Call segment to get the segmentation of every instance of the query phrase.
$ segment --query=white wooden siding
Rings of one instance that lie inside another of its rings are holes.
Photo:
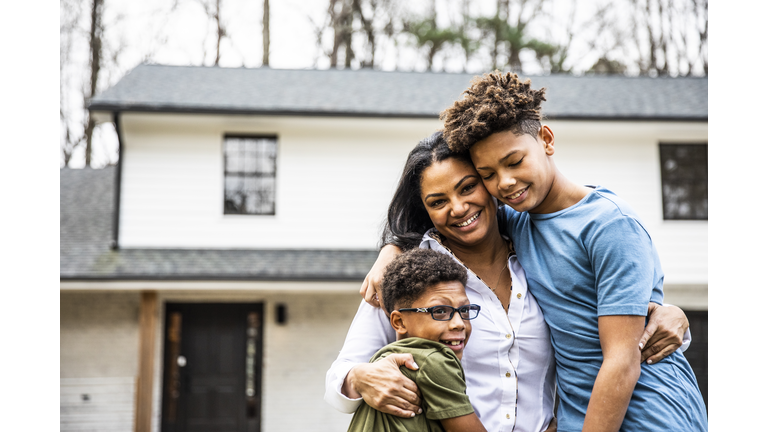
[[[124,152],[119,244],[124,247],[177,248],[375,248],[387,206],[408,152],[419,140],[441,127],[438,120],[313,118],[137,114],[123,115]],[[556,140],[555,160],[562,173],[580,184],[599,184],[616,192],[638,211],[651,232],[662,259],[668,284],[707,284],[707,221],[663,221],[658,146],[659,142],[707,142],[707,124],[674,122],[596,122],[550,121]],[[278,138],[276,216],[223,215],[223,135],[230,133],[275,134]]]

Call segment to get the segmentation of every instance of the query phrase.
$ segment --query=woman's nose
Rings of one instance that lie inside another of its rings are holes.
[[[451,204],[451,208],[452,216],[459,218],[465,216],[469,208],[468,202],[460,201],[453,201]]]

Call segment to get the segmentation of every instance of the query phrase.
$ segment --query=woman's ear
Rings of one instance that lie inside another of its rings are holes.
[[[390,315],[390,321],[391,325],[396,332],[400,337],[407,335],[407,329],[403,317],[402,313],[398,311],[393,311]]]

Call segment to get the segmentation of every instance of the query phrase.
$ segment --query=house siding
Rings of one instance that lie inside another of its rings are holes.
[[[133,432],[135,382],[138,360],[138,317],[139,293],[113,292],[85,293],[62,292],[60,296],[60,431],[111,431]]]
[[[237,121],[224,117],[125,114],[123,118],[124,138],[121,205],[119,242],[121,247],[190,248],[282,248],[375,249],[380,226],[406,156],[416,142],[440,127],[437,120],[413,120],[246,118]],[[276,216],[223,215],[223,168],[222,141],[225,134],[275,134],[278,139],[276,202]],[[164,125],[159,125],[154,117],[164,118]]]

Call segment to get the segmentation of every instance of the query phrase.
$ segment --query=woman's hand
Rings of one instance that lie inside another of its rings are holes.
[[[641,361],[646,361],[650,364],[658,362],[676,350],[682,345],[684,335],[689,326],[688,320],[684,313],[679,307],[672,305],[663,306],[650,302],[648,309],[649,320],[644,332],[640,341],[641,352]]]
[[[385,268],[394,258],[403,252],[399,247],[392,245],[385,245],[381,250],[376,261],[371,269],[368,273],[363,282],[359,292],[366,302],[375,307],[381,307],[379,301],[379,294]]]
[[[421,400],[418,388],[414,382],[406,377],[400,370],[400,366],[404,365],[413,371],[419,369],[411,354],[393,354],[373,363],[359,364],[351,369],[342,387],[342,394],[354,399],[362,397],[368,405],[379,411],[400,417],[409,418],[414,416],[422,411],[420,407]]]

